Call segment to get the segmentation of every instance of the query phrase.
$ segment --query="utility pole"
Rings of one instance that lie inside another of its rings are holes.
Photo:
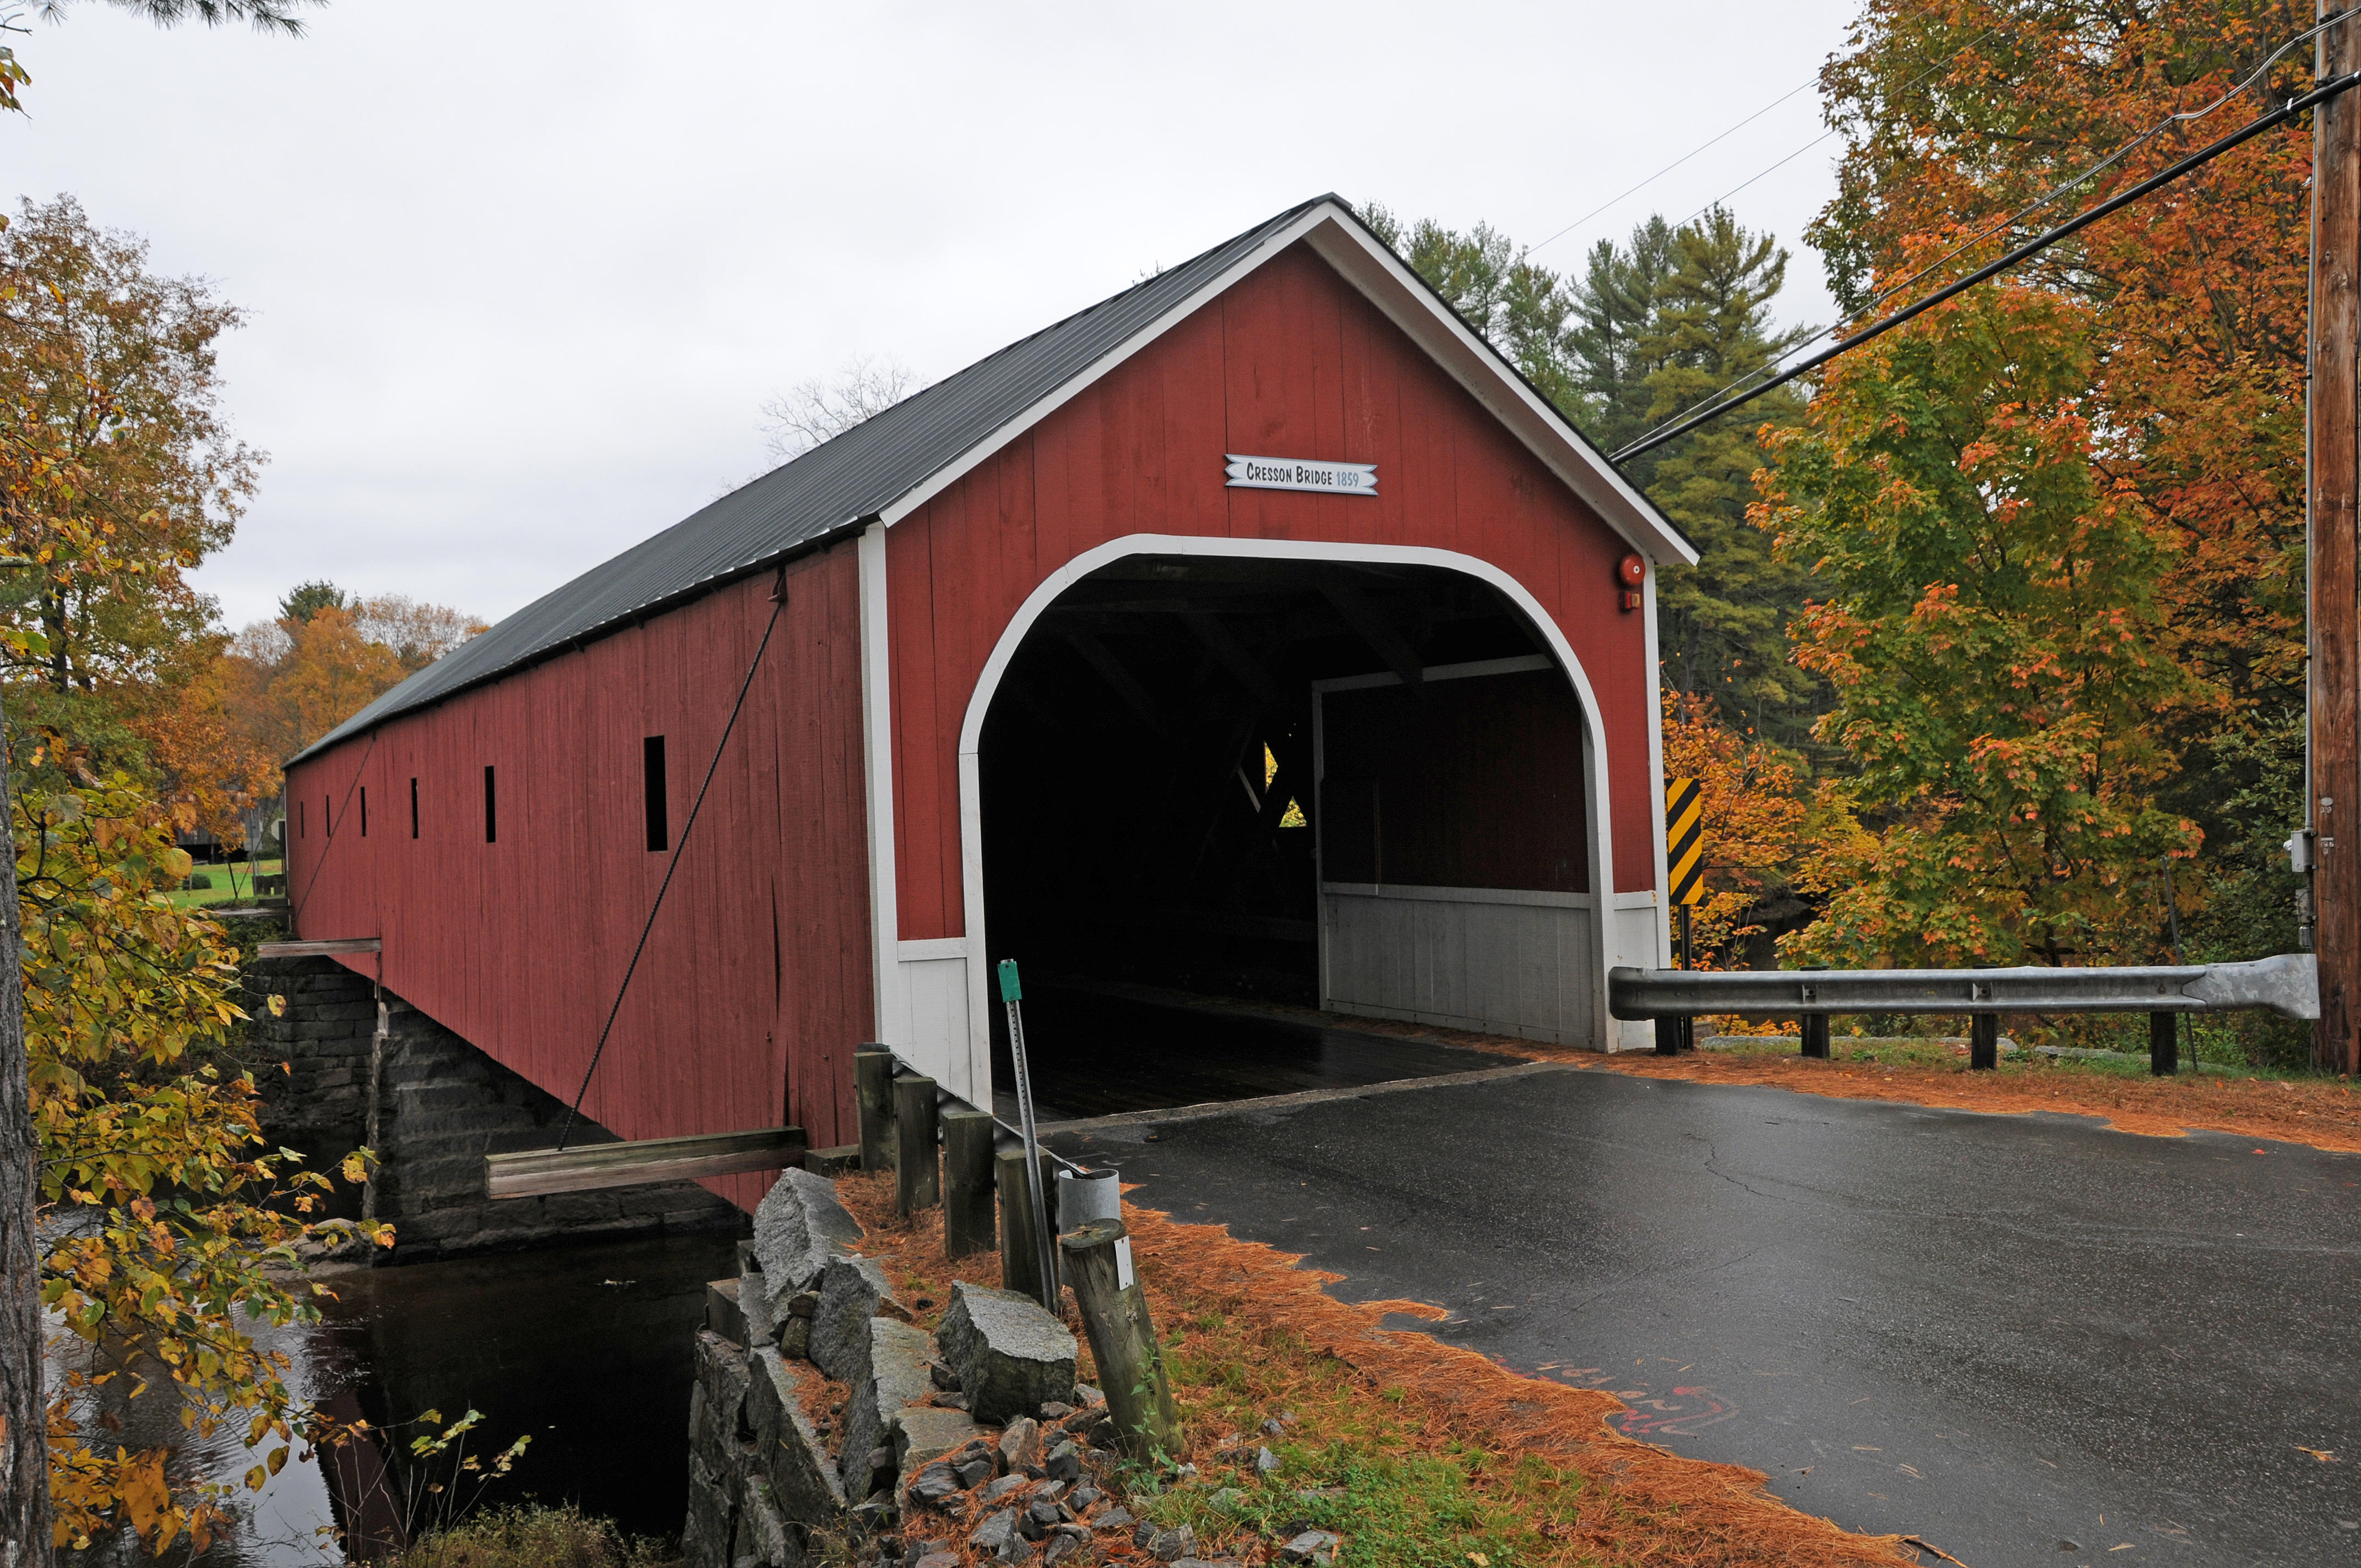
[[[2327,1071],[2361,1072],[2361,102],[2341,93],[2315,106],[2314,206],[2308,400],[2308,522],[2310,618],[2308,797],[2309,860],[2321,1004],[2315,1036],[2315,1063]],[[2325,30],[2317,40],[2316,79],[2323,81],[2361,65],[2361,27],[2348,20]],[[2317,0],[2319,16],[2328,16],[2343,0]]]

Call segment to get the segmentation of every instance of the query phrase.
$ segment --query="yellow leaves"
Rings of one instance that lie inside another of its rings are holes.
[[[81,792],[14,804],[23,931],[27,1040],[46,1199],[83,1208],[94,1223],[60,1233],[41,1262],[43,1300],[69,1331],[169,1370],[184,1428],[202,1433],[235,1412],[251,1444],[276,1431],[283,1442],[258,1467],[265,1479],[285,1463],[295,1406],[283,1354],[264,1354],[236,1325],[241,1316],[280,1324],[317,1319],[316,1297],[271,1270],[301,1268],[292,1245],[313,1229],[294,1212],[327,1179],[297,1168],[291,1152],[263,1147],[252,1072],[226,1076],[208,1058],[234,1043],[236,958],[216,924],[174,908],[160,894],[175,867],[174,818],[118,779],[89,781]],[[86,1403],[95,1380],[71,1381],[50,1410],[51,1480],[61,1541],[85,1540],[128,1524],[160,1551],[183,1533],[203,1540],[217,1517],[202,1498],[175,1499],[159,1454],[107,1453],[82,1441],[81,1421],[104,1426],[110,1412]],[[390,1245],[390,1226],[356,1228]]]
[[[118,1449],[120,1463],[115,1476],[115,1504],[137,1533],[151,1541],[151,1550],[159,1552],[176,1537],[186,1518],[173,1507],[164,1473],[165,1451],[159,1449],[134,1457]]]

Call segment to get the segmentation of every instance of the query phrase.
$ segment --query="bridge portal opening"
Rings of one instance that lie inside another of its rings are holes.
[[[983,729],[979,760],[986,939],[992,959],[1018,959],[1040,1026],[1029,1036],[1045,1058],[1086,1050],[1095,1073],[1115,1067],[1188,1084],[1198,1099],[1284,1091],[1322,1081],[1319,1062],[1290,1066],[1270,1041],[1213,1065],[1203,1008],[1216,998],[1566,1039],[1587,1039],[1597,965],[1590,769],[1581,703],[1536,627],[1502,593],[1477,577],[1434,566],[1191,556],[1136,556],[1109,565],[1067,589],[1030,629],[996,688]],[[1177,996],[1198,1000],[1194,1026],[1142,1013]],[[1007,1083],[1005,1022],[994,1007],[995,1077]]]

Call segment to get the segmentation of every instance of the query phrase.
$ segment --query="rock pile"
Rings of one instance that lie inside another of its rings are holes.
[[[935,1552],[917,1551],[916,1568],[950,1568],[954,1536],[989,1561],[1084,1567],[1099,1561],[1099,1533],[1126,1531],[1135,1521],[1092,1484],[1115,1438],[1100,1395],[1076,1383],[1077,1343],[1062,1323],[1025,1296],[957,1282],[939,1334],[925,1332],[878,1265],[851,1250],[863,1234],[824,1178],[788,1170],[757,1211],[754,1239],[741,1247],[741,1277],[712,1287],[708,1326],[697,1334],[685,1568],[799,1568],[818,1561],[821,1536],[851,1541],[894,1533],[902,1523]]]

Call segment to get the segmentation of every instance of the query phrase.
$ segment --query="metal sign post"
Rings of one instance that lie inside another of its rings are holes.
[[[1018,1102],[1020,1131],[1027,1177],[1026,1184],[1036,1241],[1044,1306],[1055,1314],[1060,1306],[1054,1236],[1049,1225],[1040,1174],[1040,1159],[1027,1056],[1021,1017],[1021,987],[1015,960],[1004,959],[997,967],[1000,993],[1005,1006]]]

